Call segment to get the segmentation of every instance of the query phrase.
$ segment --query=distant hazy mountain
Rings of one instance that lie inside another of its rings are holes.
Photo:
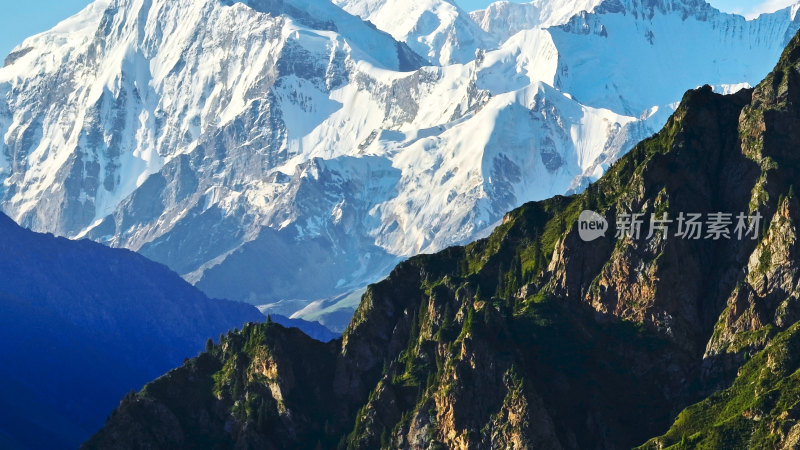
[[[168,266],[209,295],[261,304],[296,301],[295,313],[311,301],[344,295],[383,277],[401,259],[485,236],[509,210],[527,201],[584,189],[634,144],[662,126],[685,90],[708,82],[720,91],[733,91],[761,80],[799,25],[796,6],[753,20],[720,12],[699,0],[538,1],[524,5],[496,4],[471,16],[448,1],[337,0],[337,4],[319,0],[243,1],[214,0],[166,1],[102,0],[49,31],[25,40],[7,59],[0,76],[0,208],[25,227],[132,249]]]
[[[339,337],[341,333],[335,333],[317,322],[311,322],[301,319],[294,319],[284,316],[276,314],[272,314],[268,316],[270,320],[283,326],[289,328],[298,328],[310,337],[322,342],[328,342]]]
[[[0,214],[0,370],[0,448],[73,448],[97,430],[125,392],[141,388],[144,383],[201,351],[208,339],[246,323],[263,321],[264,317],[252,306],[240,303],[210,299],[164,266],[127,250],[111,249],[90,241],[72,241],[22,229],[6,216]]]

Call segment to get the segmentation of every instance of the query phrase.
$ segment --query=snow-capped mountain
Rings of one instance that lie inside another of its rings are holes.
[[[796,6],[749,21],[692,0],[538,1],[528,5],[497,4],[471,17],[445,0],[418,3],[370,0],[342,0],[340,6],[377,24],[373,25],[324,0],[184,1],[99,0],[73,18],[18,45],[0,72],[0,208],[26,227],[130,248],[171,267],[210,295],[262,304],[284,300],[301,308],[310,300],[336,297],[384,276],[400,258],[468,241],[487,232],[511,207],[583,187],[639,140],[661,127],[686,89],[707,83],[728,91],[757,82],[768,72],[788,37],[799,28]],[[391,11],[409,22],[391,21]],[[533,11],[523,17],[513,7]]]
[[[529,3],[518,3],[507,1],[501,1],[491,4],[484,10],[474,11],[470,13],[471,18],[485,31],[501,42],[506,40],[520,31],[549,27],[563,24],[567,22],[578,13],[591,11],[605,0],[536,0]]]
[[[709,83],[732,85],[751,81],[751,75],[763,72],[794,36],[800,20],[797,6],[751,21],[737,15],[723,14],[702,0],[618,0],[603,3],[590,13],[582,13],[571,18],[569,22],[550,31],[560,57],[556,86],[572,95],[581,103],[624,113],[635,114],[651,106],[670,103],[684,92],[684,87],[705,80]],[[589,61],[614,61],[607,64],[596,64]]]
[[[452,0],[422,0],[418,1],[396,0],[332,0],[349,12],[371,22],[380,29],[389,33],[398,40],[406,43],[417,53],[427,58],[431,64],[442,64],[465,63],[473,60],[478,50],[495,48],[498,43],[496,39],[478,26],[476,22]]]

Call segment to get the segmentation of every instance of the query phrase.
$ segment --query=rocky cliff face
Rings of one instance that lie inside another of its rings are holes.
[[[272,323],[228,335],[221,344],[124,401],[104,429],[86,445],[90,448],[158,441],[156,446],[172,446],[184,439],[248,447],[261,440],[304,447],[377,448],[623,448],[641,444],[658,448],[682,442],[688,446],[722,445],[727,448],[790,447],[797,442],[795,381],[800,353],[796,345],[797,299],[796,223],[799,204],[792,185],[800,169],[797,128],[800,123],[800,34],[791,41],[775,70],[758,87],[731,95],[715,94],[709,86],[688,92],[662,131],[633,149],[581,195],[531,203],[508,214],[488,239],[402,262],[387,279],[369,288],[343,337],[326,345],[313,343]],[[712,239],[704,229],[699,240],[677,237],[677,223],[648,232],[653,214],[677,218],[681,212],[747,216],[740,240],[731,224],[731,238]],[[605,236],[590,242],[580,239],[578,215],[589,208],[613,223],[622,214],[643,214],[642,235],[616,234],[613,227]],[[179,391],[196,392],[207,402],[202,412],[186,416]],[[152,428],[153,418],[170,416],[169,426]],[[199,425],[213,411],[217,428]],[[259,417],[255,405],[263,395],[266,412]],[[308,374],[309,361],[314,361],[319,375]],[[224,433],[215,431],[225,421],[230,424]]]

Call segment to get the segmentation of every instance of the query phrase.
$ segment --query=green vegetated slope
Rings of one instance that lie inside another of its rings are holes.
[[[638,145],[581,195],[531,203],[511,212],[489,238],[435,254],[416,257],[399,265],[386,280],[369,287],[343,338],[324,345],[271,322],[226,335],[205,353],[127,397],[87,448],[130,447],[267,448],[628,448],[638,445],[728,448],[793,446],[799,433],[794,427],[798,397],[794,379],[800,353],[794,344],[800,309],[796,227],[800,206],[792,185],[800,176],[800,38],[793,39],[774,72],[756,88],[723,97],[707,87],[688,92],[663,131]],[[762,227],[751,239],[682,239],[659,231],[647,238],[651,213],[676,218],[681,212],[762,215]],[[576,220],[583,209],[595,210],[613,224],[620,213],[645,213],[642,238],[616,237],[613,231],[590,243],[579,238]]]
[[[642,448],[703,448],[707,449],[736,448],[796,448],[800,440],[800,427],[797,422],[800,417],[800,324],[796,324],[772,339],[766,349],[756,354],[741,368],[733,385],[684,410],[666,434],[647,442]]]

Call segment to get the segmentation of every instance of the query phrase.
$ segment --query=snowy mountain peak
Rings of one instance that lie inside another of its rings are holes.
[[[672,13],[680,13],[684,19],[690,17],[694,17],[700,20],[705,20],[711,15],[718,14],[719,11],[704,0],[605,0],[597,6],[593,12],[600,14],[609,13],[626,13],[631,14],[635,17],[642,17],[650,19],[657,13],[667,14]]]
[[[242,2],[256,11],[276,16],[290,17],[297,22],[314,29],[335,32],[361,47],[371,55],[380,55],[387,53],[387,44],[386,39],[376,38],[376,30],[356,16],[349,14],[329,1],[311,0],[245,0]],[[406,49],[400,49],[401,64],[404,70],[412,70],[418,67],[419,61]],[[224,0],[225,4],[232,5],[239,2],[232,0]]]
[[[748,21],[741,15],[723,13],[701,0],[606,0],[591,12],[575,16],[567,23],[549,30],[561,56],[556,85],[585,104],[637,116],[654,105],[667,105],[690,86],[702,85],[705,80],[715,80],[718,85],[737,85],[751,73],[762,72],[761,67],[767,67],[795,33],[800,23],[789,8]],[[664,57],[670,60],[682,60],[680,70],[664,65]],[[588,59],[614,62],[586,65]],[[706,63],[708,55],[714,55],[713,64]],[[680,33],[684,38],[675,37]]]
[[[357,66],[394,71],[414,70],[419,67],[419,57],[389,36],[329,3],[306,0],[227,2],[196,0],[188,2],[117,0],[97,2],[52,30],[26,40],[10,57],[0,73],[0,130],[16,130],[5,136],[2,151],[14,158],[0,162],[0,174],[17,188],[0,190],[8,205],[6,209],[27,226],[73,235],[114,211],[120,202],[173,157],[175,148],[185,152],[197,144],[204,131],[233,123],[259,104],[269,108],[276,95],[290,95],[293,86],[327,90],[340,87],[358,72]],[[49,185],[66,183],[68,187],[57,200],[39,195]],[[279,152],[267,163],[268,168],[291,157],[291,153]],[[53,201],[65,207],[64,215],[47,213]],[[60,107],[51,113],[37,109],[41,102]],[[260,120],[282,122],[290,118],[263,116]],[[260,151],[269,146],[256,140],[250,143]],[[62,61],[70,60],[70,70],[63,73]],[[303,108],[319,108],[323,105],[312,101]],[[83,181],[69,183],[74,176]]]
[[[431,64],[440,64],[463,63],[473,60],[478,49],[496,48],[497,44],[493,38],[473,22],[467,13],[450,0],[424,0],[411,2],[406,0],[333,0],[336,4],[351,13],[371,22],[380,29],[389,33],[397,40],[405,43],[417,53],[427,58]]]
[[[690,17],[704,21],[719,15],[725,15],[704,0],[534,0],[529,3],[517,3],[506,1],[500,1],[489,5],[486,9],[471,12],[470,16],[485,31],[502,43],[520,31],[565,25],[572,22],[582,23],[587,15],[620,14],[629,15],[635,19],[651,20],[658,14],[671,14],[678,13],[683,20]],[[796,6],[791,14],[793,19],[797,10]]]
[[[680,13],[684,20],[690,17],[700,20],[710,20],[719,16],[731,16],[742,17],[735,14],[725,13],[720,11],[705,0],[603,0],[595,9],[586,11],[600,14],[613,13],[621,13],[630,14],[637,18],[652,19],[655,14],[659,13],[663,14]],[[794,20],[800,10],[800,1],[771,13],[765,13],[761,15],[767,18],[776,18],[788,13],[790,20]],[[759,20],[755,18],[749,20]]]
[[[501,1],[490,4],[486,9],[471,12],[470,16],[484,30],[500,41],[504,41],[520,31],[541,28],[545,28],[566,23],[574,16],[583,11],[591,11],[604,0],[535,0],[529,3],[516,3],[508,1]]]

